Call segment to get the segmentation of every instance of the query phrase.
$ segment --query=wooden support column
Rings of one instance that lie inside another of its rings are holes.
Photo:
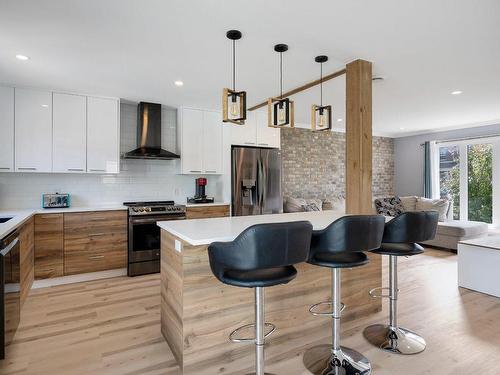
[[[346,65],[346,72],[346,187],[346,212],[353,214],[372,214],[372,162],[372,63],[364,60],[356,60]]]

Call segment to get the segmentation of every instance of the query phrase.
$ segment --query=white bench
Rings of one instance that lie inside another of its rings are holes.
[[[500,297],[500,236],[499,235],[460,241],[458,244],[458,284],[459,286],[498,297]]]

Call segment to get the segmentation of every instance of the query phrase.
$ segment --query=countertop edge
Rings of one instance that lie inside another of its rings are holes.
[[[38,214],[49,214],[72,213],[90,212],[111,211],[116,211],[127,210],[127,207],[122,205],[115,206],[82,207],[57,208],[51,209],[45,209],[41,208],[35,209],[13,210],[0,210],[0,217],[8,217],[12,216],[13,218],[5,223],[0,224],[0,239],[4,237],[24,224],[31,218]]]

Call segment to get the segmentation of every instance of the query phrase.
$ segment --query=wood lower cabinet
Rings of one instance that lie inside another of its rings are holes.
[[[63,258],[64,236],[64,214],[39,214],[35,216],[35,279],[42,279],[56,277],[64,276]]]
[[[127,211],[104,211],[102,212],[96,212],[74,213],[64,214],[64,274],[69,275],[89,272],[93,272],[126,267],[127,261]]]
[[[221,217],[226,217],[230,215],[229,205],[219,205],[215,206],[204,206],[196,207],[190,206],[186,208],[186,219],[212,218]]]
[[[23,305],[28,295],[34,280],[34,219],[32,218],[23,224],[19,230],[20,252],[20,295],[21,305]]]

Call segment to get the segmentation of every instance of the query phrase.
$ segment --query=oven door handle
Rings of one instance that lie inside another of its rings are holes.
[[[175,216],[159,217],[151,218],[131,219],[130,221],[132,225],[137,224],[147,224],[154,223],[160,221],[181,220],[185,219],[186,218],[183,214],[183,216]]]
[[[11,242],[5,248],[1,249],[0,253],[2,256],[6,256],[16,245],[18,245],[19,240],[20,239],[16,238]]]

